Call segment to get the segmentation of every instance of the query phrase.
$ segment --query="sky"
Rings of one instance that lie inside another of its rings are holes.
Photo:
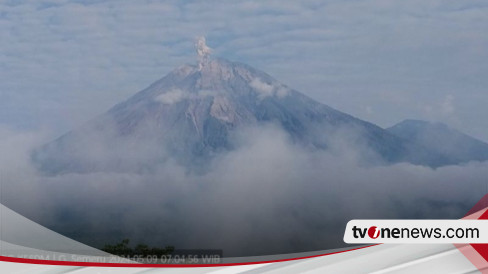
[[[421,0],[402,1],[398,0],[260,1],[96,1],[0,1],[0,126],[23,131],[46,129],[56,136],[76,127],[146,87],[181,64],[198,62],[193,46],[196,36],[205,36],[215,56],[245,63],[268,73],[281,82],[325,104],[386,128],[408,118],[442,122],[487,142],[488,128],[484,118],[488,116],[488,76],[488,5],[487,1]]]

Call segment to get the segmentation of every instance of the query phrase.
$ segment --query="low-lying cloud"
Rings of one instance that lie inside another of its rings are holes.
[[[185,99],[189,98],[190,94],[180,89],[173,89],[156,97],[156,100],[164,104],[173,104],[181,101]]]
[[[273,83],[269,84],[262,81],[258,78],[255,78],[248,84],[252,87],[258,92],[259,99],[263,99],[267,97],[273,96],[277,96],[278,98],[282,98],[287,96],[289,91],[286,87],[282,86],[281,85],[277,86]]]
[[[128,238],[134,243],[142,242],[152,245],[173,245],[179,248],[209,248],[224,249],[224,256],[254,255],[318,250],[344,246],[342,238],[346,222],[354,218],[460,218],[482,197],[488,176],[488,163],[473,162],[462,166],[448,166],[436,169],[408,164],[380,165],[364,162],[365,148],[341,144],[343,138],[337,135],[335,146],[326,151],[310,150],[293,143],[278,126],[265,125],[237,132],[233,138],[237,149],[218,155],[211,164],[210,170],[203,174],[195,174],[168,160],[155,170],[135,173],[99,172],[80,174],[73,173],[50,176],[40,175],[30,162],[31,149],[46,141],[33,133],[22,133],[0,130],[0,158],[2,178],[2,203],[26,216],[63,234],[98,247]]]

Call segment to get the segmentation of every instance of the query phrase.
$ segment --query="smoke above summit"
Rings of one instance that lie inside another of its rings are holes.
[[[202,69],[203,65],[208,62],[209,58],[210,58],[211,50],[206,44],[206,40],[204,36],[200,36],[196,38],[196,41],[195,46],[198,58],[198,65],[199,69]]]

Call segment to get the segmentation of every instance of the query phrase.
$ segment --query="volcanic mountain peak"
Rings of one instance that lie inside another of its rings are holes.
[[[482,141],[465,134],[442,123],[436,122],[430,122],[418,120],[413,120],[409,119],[401,122],[385,130],[403,139],[408,140],[424,147],[428,147],[431,152],[442,153],[448,160],[447,164],[457,164],[472,161],[488,161],[488,144]]]
[[[34,154],[34,158],[41,168],[51,173],[103,171],[138,170],[157,165],[172,157],[185,166],[200,166],[218,153],[235,149],[231,132],[250,126],[271,123],[283,129],[293,142],[314,149],[327,149],[336,141],[337,132],[350,132],[343,138],[354,145],[358,145],[371,151],[386,163],[407,162],[435,167],[456,162],[448,160],[440,151],[432,151],[396,134],[320,103],[282,84],[267,74],[244,64],[210,57],[210,50],[202,39],[197,41],[198,64],[180,66],[145,89],[92,120],[82,127],[74,130],[45,146]]]

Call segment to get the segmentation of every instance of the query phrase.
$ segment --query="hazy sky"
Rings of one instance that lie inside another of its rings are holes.
[[[73,128],[159,79],[180,64],[197,62],[193,45],[195,36],[205,35],[216,56],[246,63],[270,74],[278,80],[330,106],[385,127],[407,118],[441,121],[488,142],[487,108],[488,96],[488,1],[432,0],[394,1],[390,0],[270,1],[75,1],[0,1],[0,125],[18,129],[48,128],[60,132]]]

